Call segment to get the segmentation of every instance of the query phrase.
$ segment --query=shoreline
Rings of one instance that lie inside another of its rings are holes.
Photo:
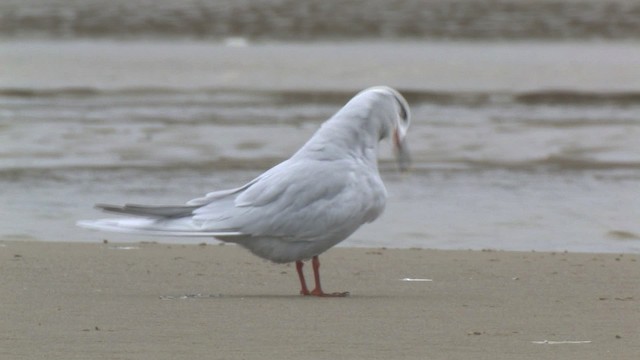
[[[633,358],[640,350],[640,336],[637,332],[640,273],[639,254],[608,254],[366,248],[333,248],[320,257],[323,287],[327,291],[350,291],[352,296],[342,299],[324,299],[299,296],[295,266],[270,264],[235,246],[140,243],[76,243],[0,241],[0,301],[3,305],[0,329],[0,356],[15,359],[114,359],[172,359],[186,357],[269,359],[365,358],[370,359],[407,358],[449,359],[453,358],[536,359],[547,357],[571,359]],[[310,266],[304,267],[309,280]]]
[[[0,88],[17,89],[94,88],[103,89],[164,87],[169,84],[178,89],[208,88],[258,90],[304,90],[321,91],[338,90],[353,91],[377,84],[384,84],[406,90],[453,91],[493,91],[520,92],[569,89],[579,91],[614,92],[636,91],[640,76],[638,68],[639,48],[635,40],[599,41],[425,41],[415,40],[387,41],[265,42],[251,43],[246,46],[229,46],[216,41],[130,40],[86,40],[0,39],[0,61],[6,68],[0,70]],[[536,72],[535,80],[530,74]],[[49,71],[54,66],[58,71]]]

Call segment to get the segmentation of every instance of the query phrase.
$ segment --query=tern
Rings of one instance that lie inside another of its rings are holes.
[[[212,192],[177,206],[117,205],[97,204],[96,208],[113,213],[130,215],[124,218],[79,221],[78,226],[99,230],[152,235],[213,237],[224,242],[234,243],[248,250],[259,257],[278,263],[296,263],[302,295],[321,296],[347,296],[348,292],[327,293],[322,290],[319,271],[319,255],[347,238],[361,226],[378,218],[385,208],[387,193],[378,169],[378,145],[381,140],[391,137],[400,171],[406,170],[411,164],[406,138],[410,122],[409,104],[399,92],[387,86],[376,86],[361,91],[322,125],[308,141],[288,159],[273,167],[244,185],[233,189]],[[311,291],[307,286],[303,271],[303,260],[310,260],[313,268],[315,286]]]

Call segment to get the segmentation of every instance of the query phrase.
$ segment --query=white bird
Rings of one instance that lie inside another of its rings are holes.
[[[407,170],[410,160],[405,138],[410,122],[409,106],[402,95],[390,87],[378,86],[361,91],[320,127],[307,143],[292,156],[241,187],[208,193],[205,197],[193,199],[181,206],[149,206],[129,204],[122,206],[97,204],[96,207],[105,211],[136,216],[131,218],[92,220],[77,222],[80,227],[111,231],[155,235],[182,236],[205,236],[240,245],[260,257],[278,263],[295,262],[301,285],[301,294],[319,296],[345,296],[349,293],[324,293],[320,284],[318,256],[351,235],[362,225],[378,218],[385,208],[387,193],[378,171],[377,150],[379,141],[391,136],[400,170]],[[315,288],[309,292],[304,278],[302,260],[312,259]]]

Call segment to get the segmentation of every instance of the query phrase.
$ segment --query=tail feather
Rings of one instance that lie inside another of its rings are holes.
[[[220,237],[230,239],[236,237],[242,237],[247,235],[237,231],[231,230],[203,230],[186,226],[172,226],[153,219],[126,218],[124,219],[111,219],[89,220],[78,221],[76,225],[80,227],[97,230],[134,234],[156,235],[163,236],[209,237]]]
[[[199,219],[194,219],[194,213],[204,204],[175,206],[152,206],[133,204],[118,205],[104,204],[96,204],[95,207],[106,212],[137,216],[128,218],[112,219],[86,220],[78,221],[77,226],[90,229],[114,232],[150,235],[198,237],[215,237],[227,241],[236,241],[251,235],[240,232],[237,228],[230,227],[223,220],[227,217],[221,217],[218,221],[210,218],[205,220]]]

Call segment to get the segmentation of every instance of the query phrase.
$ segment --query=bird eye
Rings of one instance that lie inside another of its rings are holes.
[[[401,103],[400,106],[400,117],[404,120],[406,121],[407,119],[407,112],[403,105]]]
[[[410,117],[407,106],[402,101],[398,99],[397,101],[399,105],[399,112],[398,114],[402,123],[405,127],[409,127]]]

